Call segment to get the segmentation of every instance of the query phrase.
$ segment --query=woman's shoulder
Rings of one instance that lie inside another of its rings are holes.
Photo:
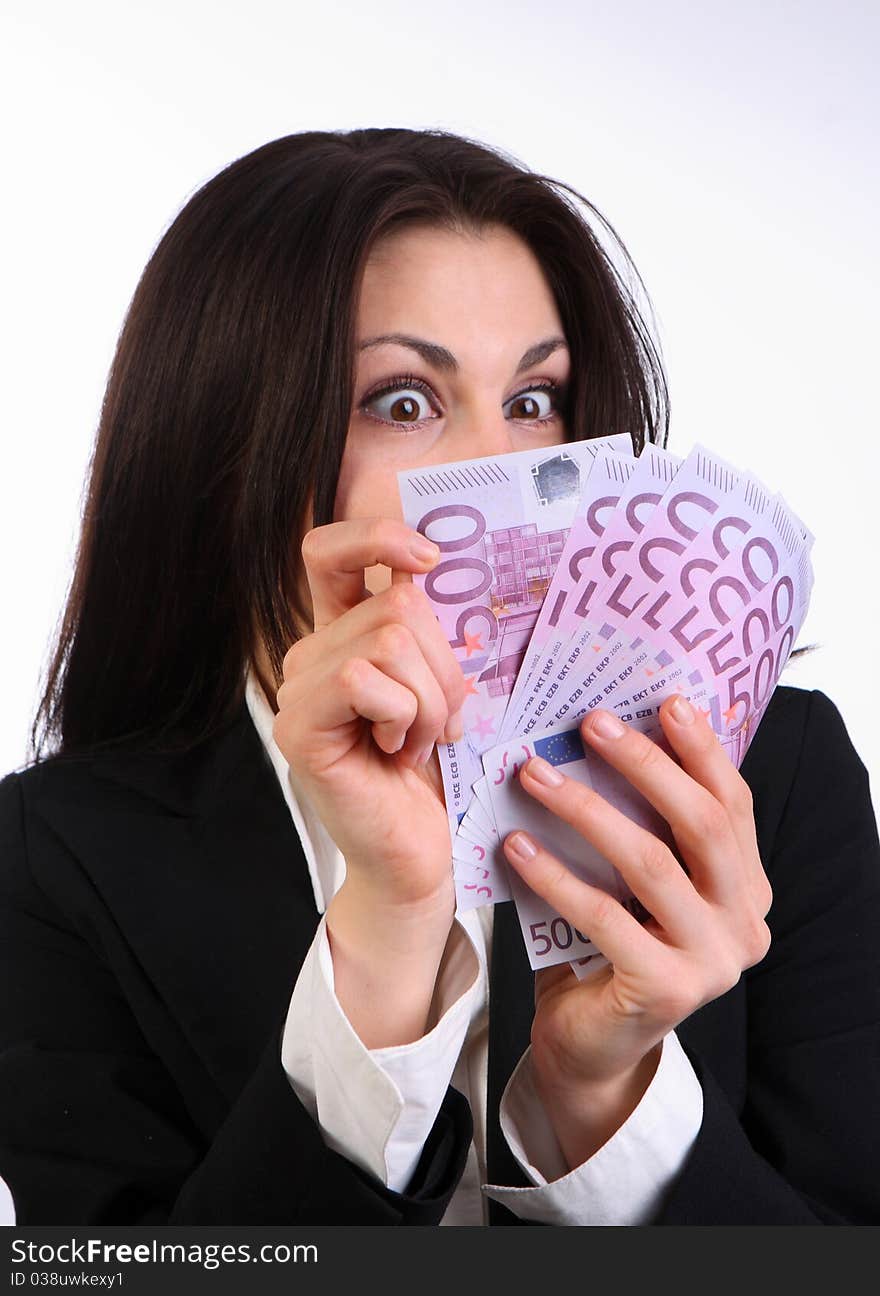
[[[150,807],[163,814],[195,815],[222,794],[223,787],[240,774],[261,750],[261,743],[243,702],[231,720],[208,738],[176,750],[149,752],[126,749],[51,756],[10,772],[0,780],[0,815],[7,819],[10,814],[46,814],[89,807],[131,809],[142,815]]]
[[[187,752],[148,755],[131,753],[43,761],[9,773],[0,782],[0,932],[28,932],[36,942],[61,940],[104,963],[113,949],[124,963],[118,933],[141,934],[159,895],[177,897],[171,907],[177,929],[190,917],[196,930],[214,879],[225,879],[210,901],[213,928],[225,927],[233,944],[236,926],[251,901],[262,918],[263,907],[273,904],[274,885],[298,838],[258,735],[245,710],[242,721]],[[242,850],[258,850],[262,890],[255,889],[253,873],[239,869]],[[304,858],[302,870],[291,870],[298,883],[308,877]]]
[[[0,870],[4,890],[26,888],[34,881],[54,892],[60,877],[79,872],[82,863],[101,853],[110,841],[131,850],[137,842],[158,842],[189,833],[191,821],[213,817],[230,796],[245,797],[265,774],[259,737],[245,710],[213,738],[183,751],[150,754],[122,751],[49,758],[9,772],[0,781]]]
[[[771,766],[778,774],[780,766],[794,770],[806,757],[821,753],[834,759],[842,758],[861,763],[849,737],[842,715],[833,701],[820,690],[778,684],[759,724],[742,766],[743,777],[755,777]]]
[[[850,738],[843,717],[834,702],[822,691],[778,685],[742,764],[740,772],[753,793],[756,826],[764,854],[796,835],[799,840],[825,831],[824,825],[838,826],[838,830],[876,836],[875,818],[871,799],[867,771]]]

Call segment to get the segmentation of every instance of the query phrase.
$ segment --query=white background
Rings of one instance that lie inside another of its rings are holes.
[[[387,0],[282,4],[264,0],[154,0],[144,3],[6,1],[0,82],[4,127],[4,205],[0,208],[4,382],[0,490],[0,576],[4,617],[0,679],[0,774],[23,763],[39,679],[69,581],[85,476],[106,376],[125,309],[158,237],[193,191],[231,160],[274,138],[302,130],[398,125],[449,129],[499,146],[530,167],[571,183],[599,207],[625,241],[652,297],[671,390],[670,450],[682,454],[697,440],[780,490],[815,533],[816,591],[802,639],[822,648],[787,671],[783,681],[825,690],[839,706],[855,743],[877,782],[880,758],[872,637],[877,625],[874,566],[878,473],[877,66],[880,7],[871,0],[739,0],[735,3],[562,0],[447,0],[442,6]]]

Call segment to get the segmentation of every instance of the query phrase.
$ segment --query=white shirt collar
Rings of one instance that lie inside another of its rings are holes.
[[[316,906],[319,913],[324,913],[327,904],[345,879],[345,859],[327,831],[273,737],[274,713],[253,670],[249,666],[246,673],[245,697],[248,709],[267,755],[272,765],[301,840],[311,879]]]

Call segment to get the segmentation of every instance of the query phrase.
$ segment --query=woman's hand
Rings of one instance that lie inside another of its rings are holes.
[[[659,713],[664,732],[681,766],[648,738],[627,727],[609,712],[592,711],[581,722],[581,734],[598,755],[630,781],[669,823],[686,870],[664,843],[591,791],[535,757],[519,773],[523,789],[588,839],[617,869],[652,916],[643,926],[612,896],[583,882],[539,845],[533,858],[515,850],[525,833],[510,833],[504,842],[507,858],[526,883],[596,945],[612,965],[578,982],[567,965],[540,970],[536,979],[536,1009],[532,1032],[532,1060],[538,1087],[571,1169],[585,1161],[615,1132],[637,1105],[655,1072],[663,1037],[700,1006],[730,990],[745,969],[763,959],[771,939],[765,919],[773,896],[758,853],[750,792],[703,717],[680,697],[667,700]],[[556,776],[556,786],[540,780],[540,774]]]
[[[449,825],[443,803],[424,765],[466,696],[463,673],[421,588],[403,581],[374,596],[365,591],[363,569],[380,562],[399,572],[427,572],[440,552],[409,526],[390,519],[352,519],[314,528],[304,538],[302,551],[313,603],[314,631],[293,645],[285,656],[273,734],[346,859],[348,867],[364,874],[364,881],[391,902],[412,903],[451,886]],[[427,560],[412,547],[429,545]]]
[[[346,860],[346,880],[326,910],[337,994],[355,1028],[369,1047],[409,1041],[422,1035],[436,975],[455,912],[449,825],[440,785],[427,766],[436,741],[461,737],[460,711],[467,692],[463,674],[423,591],[405,579],[372,596],[364,585],[364,569],[380,562],[398,573],[428,572],[439,557],[439,550],[402,522],[389,519],[350,519],[311,529],[301,548],[313,603],[314,631],[293,645],[285,656],[273,736]]]

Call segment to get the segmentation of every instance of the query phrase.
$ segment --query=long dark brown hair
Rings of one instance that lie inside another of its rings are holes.
[[[295,134],[272,141],[230,164],[194,194],[163,234],[136,287],[110,369],[89,474],[75,569],[31,732],[32,759],[75,757],[118,747],[156,753],[186,750],[220,731],[241,705],[244,669],[259,634],[279,681],[283,657],[308,615],[299,600],[300,536],[310,495],[315,526],[331,521],[355,384],[355,315],[362,272],[373,243],[404,223],[423,222],[461,232],[504,224],[530,245],[554,294],[573,361],[566,420],[570,440],[626,432],[638,452],[646,440],[665,445],[669,419],[668,392],[660,355],[637,301],[645,288],[618,234],[592,204],[575,190],[485,145],[447,132],[389,128]]]

